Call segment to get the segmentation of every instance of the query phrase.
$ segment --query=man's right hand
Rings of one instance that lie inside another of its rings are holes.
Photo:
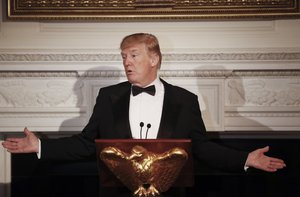
[[[37,153],[39,150],[39,140],[34,133],[29,130],[25,127],[24,130],[25,137],[23,138],[8,138],[2,143],[3,147],[7,149],[8,152],[13,153]]]

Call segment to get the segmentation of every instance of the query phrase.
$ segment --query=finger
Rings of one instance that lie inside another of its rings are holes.
[[[271,157],[270,160],[270,162],[277,163],[284,163],[284,161],[282,159],[274,158]]]
[[[2,144],[4,148],[9,149],[14,147],[14,143],[8,142],[3,142]]]
[[[23,138],[7,138],[5,142],[10,143],[17,143],[23,141]]]
[[[285,163],[281,162],[271,162],[273,161],[269,162],[268,166],[267,164],[267,169],[273,171],[284,168],[286,166]]]
[[[270,164],[275,166],[279,166],[281,168],[286,167],[286,165],[284,161],[280,159],[274,158],[273,157],[270,161]]]
[[[281,169],[285,167],[286,167],[285,163],[277,162],[273,163],[275,162],[271,163],[270,162],[270,166],[277,169]]]
[[[279,162],[279,164],[277,161],[276,163],[272,163],[272,167],[273,166],[277,168],[281,168],[279,169],[286,167],[286,164],[284,163]]]
[[[13,153],[24,153],[24,148],[21,143],[13,142],[6,142],[5,141],[4,146],[7,150],[8,152]]]
[[[22,150],[21,150],[17,148],[12,148],[14,149],[7,149],[8,152],[13,153],[23,153]]]
[[[272,172],[278,171],[277,170],[282,168],[282,165],[279,164],[279,165],[275,163],[271,163],[271,162],[266,166],[267,170],[267,171]]]
[[[6,148],[8,152],[10,152],[18,150],[18,147],[17,146],[8,144],[9,145],[5,145],[4,148]]]
[[[7,138],[6,137],[5,142],[12,142],[16,141],[17,138]]]
[[[2,142],[2,145],[5,149],[7,145],[5,142]]]
[[[275,168],[271,167],[267,167],[265,170],[265,171],[270,172],[276,172],[278,170]]]

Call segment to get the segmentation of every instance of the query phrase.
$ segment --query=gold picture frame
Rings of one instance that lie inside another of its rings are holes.
[[[223,19],[227,20],[234,19],[260,19],[264,18],[268,19],[287,18],[299,18],[300,12],[299,0],[8,0],[7,6],[8,12],[8,19],[17,20],[89,20],[112,21],[137,21],[174,20],[190,20]]]

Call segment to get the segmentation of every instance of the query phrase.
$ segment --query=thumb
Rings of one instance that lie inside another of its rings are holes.
[[[25,127],[24,130],[25,135],[27,136],[31,134],[31,131],[27,129],[29,128]]]
[[[269,151],[269,146],[266,146],[260,150],[264,153],[265,153]]]

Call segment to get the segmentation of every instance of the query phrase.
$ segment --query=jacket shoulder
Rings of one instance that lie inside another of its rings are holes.
[[[126,82],[122,82],[117,84],[111,85],[104,87],[103,87],[99,90],[102,92],[113,92],[113,93],[123,90],[128,90],[128,87],[129,89],[131,85],[130,84],[128,81],[124,81]]]
[[[180,99],[187,98],[197,98],[197,95],[190,91],[182,87],[175,85],[170,84],[164,81],[162,82],[166,85],[165,86],[166,91],[171,91],[169,92],[173,94],[174,95],[179,96]]]

